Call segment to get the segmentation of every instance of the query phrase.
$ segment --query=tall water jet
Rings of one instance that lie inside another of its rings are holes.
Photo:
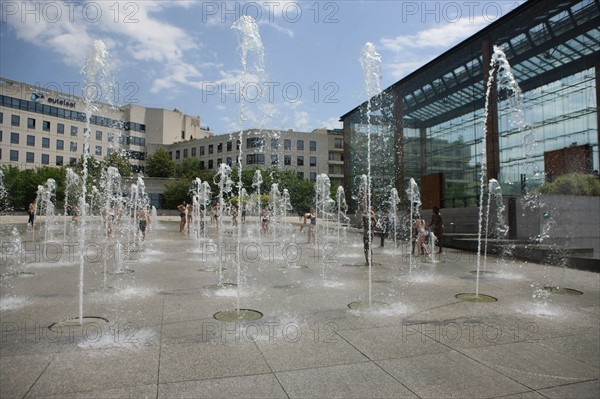
[[[490,234],[490,225],[493,225],[494,230],[491,234],[496,238],[501,240],[506,238],[508,231],[508,227],[505,222],[504,215],[505,207],[503,203],[502,189],[499,183],[496,179],[490,179],[488,185],[488,196],[485,220],[485,239],[484,252],[483,273],[486,273],[488,246],[488,238]],[[491,220],[492,202],[494,203],[494,211],[495,217],[493,221]]]
[[[409,213],[410,217],[409,224],[409,249],[410,253],[409,258],[409,273],[412,273],[412,269],[415,264],[414,255],[414,246],[415,241],[414,232],[414,227],[417,217],[421,218],[420,217],[419,210],[421,206],[420,193],[419,188],[415,180],[412,177],[409,181],[409,186],[407,189],[407,195],[410,202],[410,209]]]
[[[48,232],[50,227],[51,221],[54,215],[55,211],[55,207],[54,203],[56,200],[56,181],[50,177],[46,182],[46,184],[42,187],[42,191],[40,197],[40,214],[43,214],[45,219],[44,228],[44,238],[45,242],[48,242]]]
[[[359,198],[359,212],[363,208],[361,213],[362,219],[367,221],[367,226],[363,226],[367,233],[368,246],[365,250],[367,254],[368,276],[368,301],[366,304],[359,302],[354,302],[347,306],[354,308],[363,308],[370,309],[374,304],[372,300],[372,237],[373,233],[371,220],[372,198],[371,151],[372,127],[371,118],[372,102],[374,97],[381,95],[381,70],[382,66],[381,57],[376,51],[373,43],[367,42],[363,47],[360,58],[360,63],[363,70],[367,101],[365,110],[367,135],[367,174],[361,177],[361,186],[365,186],[363,189],[364,198]],[[378,303],[376,307],[381,307],[382,303]]]
[[[346,202],[344,188],[339,185],[336,191],[337,215],[337,238],[338,248],[340,243],[340,232],[342,225],[348,223],[349,219],[347,215],[348,207]]]
[[[242,157],[244,121],[246,117],[245,106],[246,102],[245,93],[246,86],[249,82],[249,72],[253,72],[248,66],[249,56],[254,55],[257,59],[253,70],[259,78],[264,75],[264,49],[256,21],[252,18],[248,16],[241,16],[231,27],[237,32],[242,68],[241,76],[242,92],[242,99],[240,102],[239,135],[238,139],[239,145],[239,150],[237,159],[238,177],[238,184],[237,191],[239,196],[242,192],[243,185],[242,178]],[[239,253],[241,246],[242,223],[238,223],[237,236],[237,255],[236,259],[237,279],[237,290],[236,307],[235,311],[222,311],[215,314],[214,318],[224,321],[242,321],[255,320],[262,317],[262,313],[252,310],[244,310],[240,309],[241,266],[241,257]]]
[[[490,96],[492,88],[495,85],[506,90],[508,94],[508,100],[512,110],[511,115],[511,125],[524,126],[522,92],[511,71],[510,65],[504,53],[499,47],[494,45],[493,52],[490,62],[489,76],[486,84],[484,116],[484,121],[488,120],[490,108]],[[487,295],[480,297],[479,290],[479,285],[481,266],[481,262],[482,236],[484,228],[484,198],[486,190],[487,174],[487,155],[486,146],[488,133],[487,129],[488,125],[485,122],[483,131],[480,176],[479,211],[476,282],[476,288],[474,296],[468,293],[458,294],[457,298],[468,301],[483,302],[495,301],[495,298]]]
[[[317,175],[315,187],[315,205],[316,219],[324,222],[326,233],[323,234],[318,234],[318,229],[315,233],[315,238],[314,238],[317,250],[325,249],[325,245],[326,234],[328,232],[328,223],[330,210],[333,205],[333,201],[330,196],[331,186],[329,177],[325,173]],[[323,282],[325,279],[325,250],[323,250],[323,257],[320,262],[321,266],[321,278]]]
[[[68,221],[68,216],[74,208],[74,206],[70,204],[69,199],[79,198],[79,190],[81,186],[80,179],[79,175],[74,172],[72,168],[66,168],[66,185],[65,190],[64,211],[63,242],[66,242],[67,225]]]
[[[397,248],[397,229],[398,225],[397,221],[398,217],[398,206],[400,202],[400,198],[397,189],[393,186],[390,191],[390,196],[388,200],[388,204],[389,208],[388,211],[387,224],[393,235],[394,241],[394,250],[398,249]]]
[[[262,175],[260,170],[256,170],[253,176],[252,186],[255,190],[255,195],[257,199],[257,205],[258,227],[259,237],[263,236],[262,235],[261,220],[262,205],[261,194],[261,188],[263,181]]]

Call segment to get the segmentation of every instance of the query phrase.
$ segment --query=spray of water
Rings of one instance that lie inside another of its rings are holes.
[[[241,83],[244,88],[250,81],[249,77],[252,72],[256,72],[258,76],[264,76],[264,49],[257,24],[255,20],[248,16],[242,16],[231,26],[237,33],[242,68],[241,75]],[[238,194],[242,192],[243,185],[242,178],[243,135],[245,115],[245,108],[246,100],[244,97],[240,103],[239,130],[239,150],[237,159],[238,173]],[[236,258],[237,268],[237,295],[236,308],[239,315],[240,308],[241,265],[241,258],[239,254]],[[241,233],[242,223],[238,223],[237,242],[237,249],[240,250],[241,244]],[[249,65],[249,56],[254,55],[254,66]],[[242,89],[242,93],[246,92]]]
[[[369,42],[363,47],[360,59],[361,66],[363,70],[367,100],[366,114],[367,120],[367,182],[366,209],[369,220],[368,226],[364,227],[368,229],[369,250],[368,248],[369,286],[369,305],[371,305],[372,255],[371,251],[372,245],[372,229],[370,221],[370,212],[372,203],[371,192],[371,122],[372,97],[381,94],[381,71],[382,67],[381,56],[376,52],[373,44]]]
[[[111,69],[112,70],[108,51],[104,42],[100,40],[94,41],[88,56],[81,71],[85,78],[84,87],[84,99],[86,122],[84,133],[83,158],[83,169],[81,181],[81,195],[79,199],[80,224],[79,229],[79,249],[84,248],[85,240],[85,226],[87,213],[86,196],[87,192],[88,166],[90,139],[90,123],[93,113],[96,109],[96,101],[98,101],[98,88],[105,88],[104,93],[109,93],[106,89],[110,84],[108,83]],[[79,296],[79,322],[83,325],[83,302],[84,280],[84,251],[80,250]]]

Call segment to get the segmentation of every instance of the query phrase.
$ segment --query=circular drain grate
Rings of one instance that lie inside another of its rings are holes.
[[[132,269],[129,269],[125,268],[120,270],[112,272],[113,271],[107,271],[106,274],[111,275],[123,275],[130,274],[136,272]]]
[[[253,321],[258,320],[263,317],[262,313],[258,311],[249,309],[240,309],[238,310],[234,309],[230,310],[220,311],[214,314],[213,318],[220,321],[229,322],[240,322]]]
[[[233,283],[229,283],[225,282],[227,283],[220,283],[205,285],[203,288],[207,289],[216,290],[224,289],[235,288],[237,287],[237,284]]]
[[[102,326],[110,322],[106,318],[95,316],[84,316],[80,324],[80,317],[71,318],[58,322],[53,323],[48,326],[48,329],[54,332],[62,333],[65,330],[71,334],[76,333],[87,331],[92,328],[102,328]]]
[[[19,272],[8,273],[1,276],[2,279],[12,278],[21,277],[27,277],[35,275],[35,273],[31,272],[17,271]]]
[[[385,309],[389,306],[387,303],[378,301],[354,301],[347,305],[350,309],[354,310],[367,312],[370,311],[377,311]]]
[[[483,294],[469,293],[460,293],[454,296],[461,301],[476,302],[495,302],[498,300],[495,297]]]
[[[573,289],[554,286],[546,286],[542,289],[554,294],[571,295],[583,295],[583,292],[578,290]]]

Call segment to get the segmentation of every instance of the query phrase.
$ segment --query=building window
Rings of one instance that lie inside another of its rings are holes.
[[[28,118],[27,121],[27,128],[30,129],[35,129],[36,124],[36,120],[33,118]]]
[[[95,146],[95,155],[97,156],[101,156],[102,154],[102,147],[100,146]]]
[[[200,146],[199,149],[199,155],[201,156],[205,155],[205,148],[204,146]]]
[[[222,163],[222,158],[218,158],[216,163],[218,164],[216,165],[221,165]]]
[[[310,166],[312,167],[316,167],[317,165],[317,157],[311,156],[310,159]]]
[[[278,165],[278,155],[276,154],[272,155],[271,156],[271,165]]]
[[[64,134],[64,124],[60,123],[57,123],[57,133],[60,134]]]
[[[279,145],[279,139],[277,138],[271,138],[271,148],[273,149],[277,149]]]
[[[78,134],[78,127],[76,126],[71,126],[71,136],[77,136]]]
[[[63,164],[63,156],[56,156],[55,160],[56,166],[62,166]]]
[[[200,161],[200,169],[204,170],[205,168],[205,161]]]
[[[70,166],[75,166],[77,163],[77,159],[73,157],[71,157],[70,156],[69,161]]]
[[[304,172],[297,172],[297,174],[298,178],[303,180],[304,178]]]
[[[15,150],[10,150],[10,161],[19,161],[19,151]]]
[[[228,166],[230,166],[231,168],[232,164],[232,157],[227,157],[226,161]]]
[[[0,112],[0,124],[4,123],[3,122],[3,114],[4,113]]]
[[[77,152],[77,142],[70,142],[70,151],[73,152]]]
[[[181,139],[184,140],[185,140],[185,131],[181,131]]]
[[[217,146],[217,153],[222,153],[223,151],[223,143],[218,143]]]
[[[214,144],[213,146],[212,144],[208,146],[208,154],[213,154],[214,152]]]
[[[299,151],[303,151],[304,149],[304,140],[297,140],[297,150]]]
[[[31,135],[27,135],[27,146],[35,146],[35,136]]]
[[[50,148],[50,139],[47,137],[43,137],[42,140],[42,148]]]
[[[180,159],[180,150],[176,150],[175,153],[175,159],[178,160]]]
[[[101,141],[103,137],[103,132],[99,130],[97,130],[96,133],[96,140]]]
[[[208,163],[208,169],[211,170],[212,170],[214,165],[213,164],[213,160],[209,160]]]
[[[196,157],[197,155],[197,149],[196,147],[192,147],[191,150],[191,155],[192,157]]]
[[[64,141],[62,140],[57,140],[56,143],[56,149],[59,150],[64,150]]]
[[[110,156],[113,152],[113,148],[110,148],[110,146],[107,150],[107,155]]]
[[[47,154],[42,154],[41,157],[41,163],[45,165],[48,165],[49,163],[49,155]]]
[[[304,166],[304,157],[302,156],[297,156],[297,165],[300,166]]]
[[[114,134],[110,132],[107,135],[107,141],[110,143],[112,143],[114,139]]]
[[[259,148],[263,147],[264,143],[264,139],[261,137],[250,137],[252,138],[247,138],[246,148]]]
[[[284,165],[286,166],[290,166],[291,164],[291,156],[289,155],[284,155]]]
[[[291,139],[284,139],[284,150],[291,150]]]
[[[50,131],[51,129],[51,125],[50,121],[43,121],[43,131],[51,132]]]
[[[183,149],[183,158],[188,158],[188,149],[186,148],[187,149]]]
[[[310,172],[310,181],[314,181],[312,182],[316,181],[316,172]]]
[[[19,133],[11,132],[11,144],[19,144],[20,139],[19,137]]]
[[[318,142],[310,140],[312,141],[309,142],[309,148],[311,152],[316,151],[317,149],[317,143]]]
[[[248,165],[252,165],[256,164],[260,165],[264,165],[265,161],[264,154],[248,154],[246,164]]]
[[[29,163],[34,163],[35,161],[35,157],[33,152],[26,152],[26,162]]]
[[[1,143],[3,138],[2,135],[3,137],[2,130],[0,130],[0,131],[0,141]]]
[[[232,150],[232,141],[228,141],[226,145],[226,148],[227,152],[233,151]]]
[[[11,115],[11,126],[20,126],[20,116],[18,115]]]
[[[341,138],[334,138],[334,148],[339,149],[343,148],[343,143]]]

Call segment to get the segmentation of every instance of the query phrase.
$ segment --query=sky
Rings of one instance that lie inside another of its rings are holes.
[[[202,1],[191,0],[159,1],[22,1],[1,0],[0,5],[0,76],[82,96],[85,78],[81,71],[94,42],[100,39],[107,47],[110,60],[110,92],[96,93],[97,100],[118,105],[133,103],[147,107],[177,109],[186,114],[200,117],[202,126],[208,127],[216,134],[225,134],[249,128],[258,128],[309,131],[319,128],[341,128],[339,118],[366,100],[374,88],[366,86],[366,73],[361,65],[361,55],[368,42],[372,44],[377,54],[376,61],[381,70],[376,79],[381,89],[386,88],[517,7],[522,1]],[[231,26],[242,16],[249,16],[256,24],[263,57],[253,50],[243,57],[241,42],[244,36]]]

